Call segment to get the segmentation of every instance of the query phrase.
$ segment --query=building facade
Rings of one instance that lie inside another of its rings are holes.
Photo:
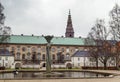
[[[15,68],[14,63],[14,57],[8,50],[4,49],[0,49],[0,67],[11,68]]]
[[[96,63],[95,59],[91,56],[89,51],[81,51],[79,50],[77,51],[73,54],[71,58],[72,66],[72,67],[76,68],[89,67],[96,67]],[[114,58],[116,57],[110,57],[107,61],[107,67],[115,67],[116,65]],[[102,63],[98,58],[98,67],[104,67],[104,63]],[[102,55],[102,54],[101,53],[101,55]]]
[[[15,67],[20,67],[25,68],[29,67],[34,68],[32,67],[37,68],[45,67],[46,59],[46,48],[47,42],[44,37],[45,36],[34,36],[18,35],[12,35],[11,34],[10,39],[7,44],[7,50],[9,50],[14,57],[15,59]],[[61,37],[53,37],[53,39],[51,41],[51,47],[50,51],[51,63],[55,65],[63,65],[67,66],[68,63],[71,63],[71,56],[78,50],[83,50],[87,48],[87,47],[83,46],[86,44],[84,44],[85,39],[81,38],[77,38]]]

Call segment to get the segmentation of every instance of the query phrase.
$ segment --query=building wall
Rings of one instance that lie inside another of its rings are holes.
[[[92,67],[96,67],[96,63],[93,59],[92,57],[72,57],[71,59],[73,67],[78,67],[78,68],[86,66]],[[107,62],[107,67],[114,67],[115,65],[115,61],[112,56]],[[105,66],[104,65],[101,61],[100,63],[100,59],[98,62],[98,66],[101,67]]]
[[[19,45],[15,44],[17,45],[13,44],[11,46],[10,44],[8,48],[10,52],[14,55],[16,61],[17,60],[21,60],[28,59],[28,52],[30,55],[29,56],[31,60],[32,58],[32,56],[35,51],[35,53],[36,57],[39,53],[40,55],[40,60],[44,60],[42,58],[42,56],[46,54],[46,49],[45,45],[25,45],[21,44],[23,45]],[[22,56],[26,55],[25,56],[25,57]],[[17,56],[20,55],[19,57]],[[37,56],[37,58],[38,58],[38,57]]]
[[[84,47],[82,46],[65,46],[61,45],[63,46],[59,45],[52,45],[51,48],[51,59],[54,60],[58,60],[58,57],[57,56],[59,53],[64,56],[65,63],[67,61],[71,61],[71,56],[78,50],[84,50]],[[55,58],[52,56],[55,55]]]
[[[89,59],[87,58],[89,57],[72,57],[71,59],[73,67],[77,67],[80,68],[86,66],[88,66],[90,63]]]
[[[0,56],[0,67],[4,67],[3,66],[7,68],[14,68],[14,56]]]
[[[40,44],[33,44],[35,45],[31,44],[9,44],[8,43],[7,48],[11,53],[13,56],[14,54],[15,60],[15,64],[18,63],[19,63],[23,66],[26,67],[28,65],[34,65],[32,64],[37,65],[43,66],[43,65],[46,61],[46,56],[45,58],[46,54],[46,45]],[[62,45],[51,45],[51,50],[50,52],[52,64],[64,64],[64,66],[67,61],[67,63],[71,62],[71,56],[78,50],[84,50],[87,48],[83,46],[78,46]],[[63,57],[65,58],[61,58],[63,62],[59,62],[58,54],[65,56]],[[33,54],[35,54],[36,58],[34,64],[33,61]]]
[[[20,53],[20,58],[18,58],[18,59],[22,60],[24,58],[22,58],[25,53],[25,55],[26,57],[28,52],[29,53],[31,54],[30,57],[32,57],[32,54],[34,52],[36,52],[36,56],[39,52],[41,54],[40,59],[41,60],[42,60],[42,56],[43,54],[46,55],[46,45],[26,45],[20,44],[22,45],[14,44],[9,44],[8,50],[15,56],[15,60],[17,60],[17,54],[18,53]],[[78,50],[80,50],[84,49],[84,47],[74,46],[67,46],[53,45],[55,46],[51,46],[51,59],[53,54],[54,56],[55,54],[55,58],[57,61],[57,55],[60,51],[64,56],[65,58],[68,53],[70,55],[70,58],[73,54],[74,53]]]

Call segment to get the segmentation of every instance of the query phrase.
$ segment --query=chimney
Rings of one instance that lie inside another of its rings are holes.
[[[23,34],[20,35],[23,36]]]

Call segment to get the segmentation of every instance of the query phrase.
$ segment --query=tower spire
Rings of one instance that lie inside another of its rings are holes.
[[[69,8],[69,13],[67,23],[66,31],[65,36],[68,37],[74,37],[74,30],[72,24],[71,13]]]
[[[69,15],[71,15],[70,10],[69,8]]]

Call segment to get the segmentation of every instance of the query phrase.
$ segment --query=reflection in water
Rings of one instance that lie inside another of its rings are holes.
[[[0,73],[0,79],[18,79],[23,78],[23,79],[38,78],[89,78],[87,77],[92,78],[106,77],[110,76],[107,74],[102,74],[87,72],[62,72],[59,74],[55,74],[58,72],[53,72],[53,74],[51,75],[47,75],[42,73],[44,72],[19,72],[18,74],[10,73]]]

